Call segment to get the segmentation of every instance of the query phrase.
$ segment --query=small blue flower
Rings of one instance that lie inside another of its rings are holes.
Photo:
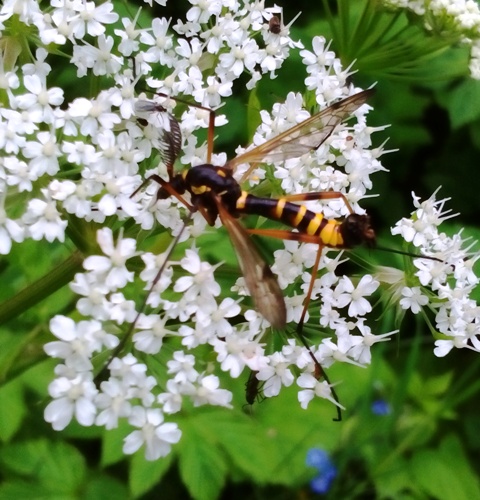
[[[328,453],[324,450],[316,448],[312,448],[307,452],[306,465],[317,468],[318,470],[322,470],[327,467],[330,466],[331,462]]]
[[[319,494],[323,494],[328,491],[337,473],[337,469],[331,460],[327,452],[321,449],[313,448],[308,451],[306,461],[306,465],[314,467],[318,470],[318,474],[315,478],[311,480],[310,485],[313,492]]]
[[[387,415],[391,413],[391,409],[389,403],[384,400],[380,399],[373,402],[371,408],[373,414],[378,415]]]

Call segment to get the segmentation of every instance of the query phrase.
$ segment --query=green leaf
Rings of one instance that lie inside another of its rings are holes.
[[[10,440],[20,427],[26,412],[26,411],[21,381],[16,380],[0,388],[0,440],[5,441],[3,442]]]
[[[192,497],[197,500],[212,500],[218,497],[226,481],[227,467],[224,453],[222,453],[214,436],[210,433],[210,429],[202,427],[205,419],[199,418],[189,419],[182,427],[183,434],[179,449],[179,466],[182,479]]]
[[[471,141],[473,145],[477,150],[480,149],[480,121],[478,120],[469,125],[469,136]]]
[[[126,486],[119,481],[106,475],[100,475],[96,474],[87,484],[83,492],[82,497],[86,500],[95,500],[116,499],[129,498],[129,495]]]
[[[30,500],[78,500],[78,496],[73,494],[69,495],[62,493],[53,493],[50,489],[36,485],[33,487],[31,483],[21,481],[9,482],[11,481],[3,483],[0,487],[0,498],[3,500],[16,500],[24,498]]]
[[[120,420],[118,428],[109,430],[104,433],[102,441],[102,450],[101,465],[106,466],[111,465],[123,460],[125,456],[122,450],[123,446],[123,440],[128,434],[131,428],[127,422]]]
[[[29,476],[36,479],[40,484],[54,492],[60,492],[68,494],[75,492],[84,479],[86,470],[85,460],[78,450],[71,445],[60,442],[50,442],[43,440],[28,441],[9,446],[3,447],[1,459],[3,463],[13,471],[20,475]]]
[[[171,466],[173,459],[173,452],[166,457],[153,461],[147,461],[144,457],[143,453],[139,452],[132,457],[132,460],[130,466],[130,474],[129,478],[130,486],[130,490],[134,497],[139,497],[150,490],[153,486],[159,482]]]
[[[448,110],[451,123],[453,129],[457,129],[466,124],[476,121],[480,116],[480,82],[472,79],[465,79],[455,88],[446,92],[441,96],[440,100],[443,106]]]
[[[229,455],[230,460],[244,472],[250,476],[249,478],[257,483],[267,483],[272,479],[269,473],[269,466],[276,458],[275,452],[278,452],[277,440],[267,435],[267,430],[261,425],[244,415],[240,415],[233,411],[231,414],[223,415],[215,418],[214,426],[218,434],[221,445]]]
[[[425,386],[425,390],[429,395],[434,396],[439,396],[445,393],[450,386],[452,382],[453,374],[452,372],[447,372],[443,374],[435,377],[431,377],[427,379]]]
[[[480,484],[477,476],[470,466],[460,441],[456,436],[450,435],[445,438],[438,449],[424,449],[419,451],[412,457],[410,465],[411,474],[429,496],[441,500],[480,498]]]
[[[412,483],[411,477],[409,473],[408,462],[404,460],[401,456],[395,456],[394,467],[390,467],[386,470],[381,470],[381,473],[373,473],[373,479],[375,486],[375,490],[377,498],[401,498],[401,494],[408,490],[413,493],[417,492],[416,485]],[[419,497],[413,494],[413,498],[419,498]],[[382,463],[376,465],[381,467]]]

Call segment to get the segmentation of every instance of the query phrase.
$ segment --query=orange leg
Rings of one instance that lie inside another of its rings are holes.
[[[304,303],[302,313],[297,328],[297,334],[300,340],[307,350],[315,366],[315,376],[318,380],[321,377],[329,384],[332,395],[336,402],[339,403],[339,399],[333,387],[332,387],[328,377],[321,365],[315,357],[310,348],[303,334],[303,328],[308,307],[310,303],[312,294],[320,263],[322,252],[324,245],[318,236],[313,236],[302,233],[298,233],[287,230],[255,229],[249,229],[247,233],[272,237],[278,239],[298,241],[300,242],[317,244],[318,248],[315,261],[311,273],[311,279]],[[341,421],[342,418],[340,409],[337,405],[337,416],[333,421]],[[300,195],[294,195],[297,201],[301,201]],[[313,195],[323,193],[308,193],[313,196],[308,199],[315,199]],[[337,193],[332,192],[327,194]]]
[[[173,189],[168,181],[166,181],[156,174],[154,174],[145,179],[144,182],[129,196],[132,198],[142,189],[150,182],[153,181],[160,185],[163,188],[172,196],[176,198],[191,212],[195,212],[195,208],[190,204],[174,189]]]
[[[253,234],[265,236],[272,238],[278,239],[285,240],[297,241],[305,243],[322,244],[319,236],[295,232],[288,230],[262,229],[247,229],[248,234]]]
[[[214,138],[215,120],[215,112],[213,109],[194,103],[188,101],[177,97],[171,97],[164,93],[157,93],[156,95],[182,103],[195,108],[201,109],[209,113],[209,122],[207,140],[207,154],[206,163],[211,165],[211,159],[213,151]]]
[[[353,213],[353,210],[344,193],[336,191],[326,191],[322,192],[315,192],[305,193],[286,195],[281,197],[282,200],[294,202],[302,201],[321,200],[342,199],[348,209],[349,213]]]

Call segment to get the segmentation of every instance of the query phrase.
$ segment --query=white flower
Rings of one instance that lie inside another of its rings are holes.
[[[25,234],[23,226],[16,221],[8,218],[4,208],[5,197],[0,194],[0,255],[4,255],[9,254],[12,246],[12,241],[19,242],[23,241]]]
[[[97,240],[106,257],[100,256],[91,256],[86,258],[83,264],[85,269],[89,271],[93,271],[104,276],[106,285],[112,290],[124,287],[126,283],[133,280],[133,273],[128,271],[125,266],[125,262],[130,258],[136,255],[136,241],[128,238],[124,239],[120,237],[117,241],[117,245],[114,247],[113,234],[110,228],[104,228],[97,231]]]
[[[326,40],[323,36],[317,36],[313,38],[312,43],[313,52],[306,50],[300,51],[300,54],[303,58],[302,63],[307,66],[307,73],[316,73],[323,67],[331,67],[335,61],[336,57],[334,52],[329,50],[330,42],[327,45]]]
[[[194,382],[197,380],[199,373],[194,369],[195,363],[195,357],[192,355],[187,355],[182,351],[176,351],[173,355],[173,359],[167,362],[168,374],[175,374],[174,381],[177,383]]]
[[[65,377],[56,378],[49,386],[49,394],[54,399],[46,408],[44,414],[45,420],[52,424],[53,429],[58,430],[63,430],[70,422],[74,415],[81,426],[91,426],[94,422],[96,414],[96,407],[93,401],[98,391],[90,378],[80,374],[72,379]]]
[[[63,101],[63,90],[57,87],[46,89],[46,81],[42,80],[37,74],[34,75],[24,75],[24,83],[25,87],[30,93],[15,97],[18,106],[22,109],[28,110],[31,118],[35,123],[45,123],[50,124],[55,122],[55,116],[52,107],[61,105]]]
[[[192,397],[192,399],[194,406],[199,406],[207,404],[218,406],[223,406],[227,408],[232,408],[230,403],[232,399],[232,393],[227,390],[218,388],[220,385],[218,377],[214,375],[208,375],[206,376],[201,376],[197,382],[196,392]]]
[[[168,32],[170,21],[164,18],[154,18],[152,22],[152,34],[143,30],[140,36],[140,41],[150,47],[145,54],[144,58],[146,62],[154,63],[158,63],[169,68],[173,66],[175,59],[172,53],[173,43],[173,36],[168,34]]]
[[[169,379],[166,384],[167,392],[159,394],[158,401],[162,406],[163,412],[170,414],[176,413],[180,411],[182,407],[183,399],[184,395],[190,396],[194,395],[196,391],[195,386],[189,381],[179,382]]]
[[[58,172],[59,168],[58,158],[61,154],[59,146],[56,143],[55,135],[48,132],[39,132],[36,136],[37,141],[30,141],[25,144],[23,148],[23,154],[26,158],[30,158],[29,167],[32,176],[39,177],[45,174],[52,176]]]
[[[304,373],[298,377],[297,384],[301,387],[306,389],[298,392],[298,399],[302,408],[306,409],[310,401],[316,396],[326,399],[337,406],[341,409],[346,409],[337,401],[336,401],[332,393],[331,386],[325,381],[320,381],[310,374]]]
[[[90,359],[93,353],[100,350],[100,346],[96,340],[96,332],[101,329],[101,324],[96,321],[82,321],[77,324],[70,318],[58,315],[51,319],[50,326],[50,330],[61,341],[49,342],[44,346],[44,350],[49,356],[59,358],[65,360],[66,365],[73,368],[79,372],[91,370],[93,366]]]
[[[185,276],[178,279],[174,286],[174,292],[184,293],[184,298],[188,301],[194,301],[198,296],[206,300],[219,295],[221,290],[219,285],[214,279],[213,273],[218,266],[212,266],[205,262],[201,262],[198,254],[194,249],[186,250],[186,256],[181,260],[180,265],[193,276]]]
[[[147,370],[147,366],[145,364],[139,363],[135,357],[131,354],[128,354],[122,358],[114,358],[110,363],[108,367],[112,376],[121,380],[122,384],[129,387],[132,386],[141,386],[141,385],[145,379],[145,374]]]
[[[186,17],[188,21],[192,22],[207,23],[212,16],[218,16],[220,13],[222,8],[222,4],[221,0],[190,0],[190,2],[193,6],[187,12]]]
[[[176,423],[164,423],[163,415],[159,409],[147,409],[137,406],[132,409],[129,419],[129,423],[140,430],[134,431],[125,438],[123,449],[124,453],[129,454],[135,453],[142,445],[145,445],[145,458],[148,460],[156,460],[169,454],[171,449],[171,445],[177,443],[181,437],[181,433]]]
[[[219,75],[231,73],[237,78],[245,69],[252,71],[255,65],[259,60],[259,48],[255,40],[249,39],[245,40],[238,46],[231,47],[231,52],[220,54],[219,61],[220,61],[220,65],[217,71]]]
[[[408,287],[404,287],[401,292],[403,297],[399,302],[403,309],[410,309],[414,314],[418,314],[421,310],[422,306],[425,306],[429,301],[427,297],[421,293],[420,287],[414,287],[412,288]]]
[[[231,334],[226,337],[224,341],[216,337],[212,337],[211,343],[218,354],[217,359],[221,364],[222,371],[229,372],[232,378],[237,378],[242,372],[256,346],[252,347],[250,341],[235,334]]]
[[[271,355],[269,365],[260,369],[257,374],[257,379],[261,381],[265,381],[265,385],[263,387],[263,392],[266,397],[270,397],[278,395],[283,385],[287,387],[291,385],[294,381],[293,375],[289,367],[290,363],[282,353],[276,352]]]
[[[132,407],[127,393],[123,384],[118,380],[113,377],[108,380],[101,383],[100,388],[101,392],[95,397],[95,403],[99,411],[95,423],[99,426],[103,426],[107,429],[118,428],[118,422],[120,418],[126,418],[130,416]]]
[[[342,308],[349,305],[348,312],[349,316],[355,317],[362,316],[372,310],[372,306],[364,297],[372,294],[379,287],[379,282],[369,275],[365,275],[361,279],[356,288],[348,277],[341,278],[335,289],[335,302],[337,307]]]
[[[239,315],[241,311],[239,304],[231,298],[227,297],[219,304],[212,300],[207,302],[198,309],[196,313],[196,318],[201,328],[207,331],[213,336],[224,338],[233,332],[233,328],[227,319]]]
[[[39,240],[43,238],[50,242],[56,239],[63,242],[65,238],[65,230],[67,226],[67,221],[62,220],[55,201],[51,197],[47,189],[42,189],[45,200],[35,199],[31,199],[28,204],[27,210],[21,219],[33,240]]]
[[[117,13],[112,12],[114,5],[107,2],[97,6],[94,2],[89,2],[88,1],[75,3],[75,9],[80,15],[71,18],[72,35],[76,38],[81,39],[87,34],[94,37],[97,37],[105,32],[105,28],[104,24],[111,24],[116,22],[119,17]]]
[[[176,334],[176,332],[167,328],[166,325],[168,318],[167,316],[161,317],[157,315],[141,315],[137,322],[136,327],[139,331],[134,334],[133,341],[137,350],[150,354],[155,354],[159,352],[163,343],[163,339],[167,336]]]

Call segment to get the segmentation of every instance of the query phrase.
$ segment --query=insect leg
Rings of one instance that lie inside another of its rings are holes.
[[[294,202],[301,201],[324,200],[338,199],[342,199],[348,209],[349,213],[354,213],[352,208],[344,193],[336,191],[325,191],[321,192],[315,192],[295,194],[282,196],[282,200]]]

